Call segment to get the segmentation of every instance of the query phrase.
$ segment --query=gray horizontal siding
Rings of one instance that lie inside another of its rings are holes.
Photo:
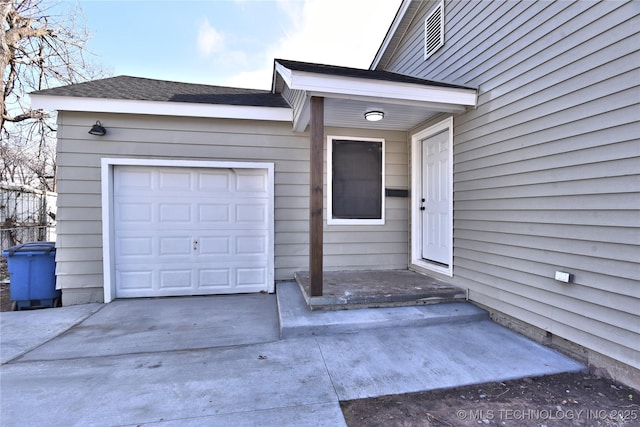
[[[422,57],[423,21],[433,2],[425,2],[394,55],[386,57],[383,69],[425,78],[479,87],[478,107],[454,118],[454,283],[470,290],[471,299],[635,367],[640,367],[640,246],[640,132],[639,95],[640,6],[638,2],[588,2],[447,1],[445,7],[445,46],[427,61]],[[553,280],[556,269],[573,273],[573,283],[565,284]]]
[[[308,222],[309,166],[308,135],[291,133],[291,124],[246,121],[61,112],[59,116],[58,145],[58,222],[57,263],[58,285],[64,289],[85,288],[99,288],[103,286],[102,264],[101,157],[112,157],[207,160],[265,161],[275,162],[275,280],[290,280],[294,272],[308,268]],[[404,268],[407,260],[407,216],[405,199],[389,199],[387,205],[387,224],[383,226],[328,227],[325,236],[325,267],[329,269]],[[340,135],[387,137],[387,187],[407,188],[407,153],[405,133],[360,131],[352,129],[330,129]],[[100,138],[87,137],[87,126],[98,118],[108,130],[107,136]]]

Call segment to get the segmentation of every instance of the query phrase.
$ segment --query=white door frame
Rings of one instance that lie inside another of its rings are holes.
[[[453,117],[451,116],[436,124],[411,135],[411,181],[412,185],[410,210],[411,214],[411,244],[410,265],[416,267],[443,274],[452,277],[453,273]],[[429,262],[422,258],[422,238],[423,234],[421,217],[422,169],[421,141],[443,131],[448,131],[449,141],[449,209],[449,254],[447,266]]]
[[[260,169],[267,170],[269,196],[268,207],[268,222],[269,226],[267,247],[268,251],[267,284],[269,293],[275,292],[274,271],[274,163],[250,162],[203,161],[151,159],[123,158],[101,158],[101,165],[102,224],[103,248],[104,301],[104,303],[111,302],[116,297],[115,273],[114,216],[113,198],[114,182],[114,166],[122,165],[135,166],[178,167],[195,168],[211,168]]]

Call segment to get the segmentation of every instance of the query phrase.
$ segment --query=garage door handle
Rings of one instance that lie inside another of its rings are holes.
[[[198,242],[199,241],[195,240],[193,242],[193,249],[194,251],[198,249]]]

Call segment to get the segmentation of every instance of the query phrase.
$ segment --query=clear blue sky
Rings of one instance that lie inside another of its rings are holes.
[[[279,58],[365,68],[369,66],[400,4],[400,0],[221,0],[199,1],[112,1],[78,0],[90,35],[89,50],[96,55],[96,59],[115,75],[131,75],[152,78],[219,85],[260,88],[269,88],[274,58]]]

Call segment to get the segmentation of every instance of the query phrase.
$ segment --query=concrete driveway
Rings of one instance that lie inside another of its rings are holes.
[[[584,370],[584,366],[481,317],[470,320],[469,311],[479,310],[452,304],[452,312],[465,312],[466,320],[426,324],[423,319],[440,317],[443,307],[354,310],[332,314],[285,308],[286,313],[296,313],[296,337],[280,339],[280,322],[288,322],[274,295],[257,295],[120,300],[110,303],[0,314],[0,352],[3,364],[0,370],[0,421],[3,426],[126,426],[133,425],[190,426],[345,426],[338,401],[570,371]],[[319,336],[317,323],[343,323],[352,321],[359,326],[350,333],[332,333],[329,329]],[[299,304],[294,286],[278,286],[280,305]],[[309,324],[309,336],[302,334],[301,324]],[[376,327],[366,328],[366,318],[374,319]],[[392,323],[380,326],[381,317],[394,319]],[[406,318],[420,321],[413,325]]]

